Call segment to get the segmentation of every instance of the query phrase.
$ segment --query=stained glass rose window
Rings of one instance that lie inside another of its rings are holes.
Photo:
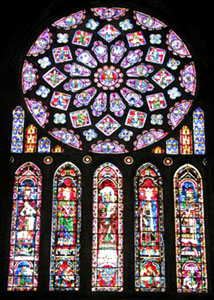
[[[157,142],[174,130],[187,114],[194,100],[196,89],[196,72],[194,62],[188,48],[179,36],[163,22],[145,13],[124,8],[109,8],[99,7],[76,12],[57,20],[42,32],[27,52],[22,71],[22,89],[25,101],[29,111],[40,126],[44,128],[50,135],[67,145],[80,150],[98,153],[111,153],[115,154],[128,152],[141,149]]]

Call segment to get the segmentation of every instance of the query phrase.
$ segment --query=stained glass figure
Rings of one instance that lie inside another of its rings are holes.
[[[157,168],[150,163],[146,163],[137,170],[134,182],[135,188],[135,196],[136,200],[135,205],[135,287],[136,291],[142,291],[147,292],[156,291],[165,292],[165,264],[164,241],[164,226],[163,203],[162,178]]]
[[[26,128],[25,137],[25,153],[32,153],[36,152],[37,138],[37,128],[32,124],[31,124]]]
[[[123,291],[123,193],[122,189],[123,181],[121,173],[117,167],[110,163],[103,163],[95,172],[93,182],[93,218],[92,241],[92,291]]]
[[[34,164],[29,161],[18,168],[15,174],[15,179],[14,184],[12,217],[11,226],[10,249],[10,256],[8,280],[8,291],[33,291],[37,290],[38,282],[38,268],[39,256],[40,234],[41,201],[42,201],[41,195],[42,189],[42,175],[40,169]]]
[[[50,283],[49,288],[50,290],[71,291],[75,291],[79,290],[80,283],[79,270],[80,240],[81,218],[81,175],[79,169],[73,164],[69,162],[66,162],[57,169],[54,176],[53,189],[52,225],[51,238],[50,274]]]
[[[91,9],[89,8],[73,13],[55,21],[42,31],[30,48],[23,63],[22,74],[22,89],[27,108],[39,125],[47,130],[48,134],[70,147],[80,150],[104,154],[109,153],[119,154],[123,152],[131,152],[158,142],[161,136],[164,137],[177,127],[187,115],[194,101],[197,82],[196,70],[193,58],[189,50],[177,33],[160,20],[143,12],[117,7],[96,7]],[[113,117],[115,124],[120,124],[113,130],[107,130],[99,123],[101,115],[104,121]],[[132,127],[133,138],[121,143],[119,135],[121,131],[127,129],[126,125]],[[164,116],[159,124],[150,123],[154,111]],[[84,133],[86,130],[97,134],[91,139],[86,141]],[[63,124],[63,127],[55,128],[56,124]],[[110,138],[106,140],[102,138],[103,134]],[[160,127],[160,132],[156,130],[156,125]],[[103,128],[97,131],[97,126]],[[140,132],[143,127],[145,132]],[[137,120],[131,121],[131,117]],[[178,98],[178,102],[173,102]]]
[[[193,131],[194,149],[194,153],[197,154],[202,155],[206,153],[205,140],[205,127],[204,112],[201,108],[197,108],[193,113]]]
[[[17,106],[13,111],[13,119],[12,128],[11,147],[11,153],[22,153],[23,149],[23,145],[24,127],[25,117],[25,113],[21,106]]]
[[[180,153],[183,154],[192,154],[193,150],[192,139],[192,132],[188,126],[185,125],[181,128],[180,133]]]
[[[206,257],[205,234],[204,213],[203,184],[201,175],[195,167],[189,164],[186,164],[179,168],[174,175],[174,202],[175,224],[175,232],[176,258],[177,280],[177,292],[189,293],[194,292],[198,293],[207,292],[208,288],[207,278]]]

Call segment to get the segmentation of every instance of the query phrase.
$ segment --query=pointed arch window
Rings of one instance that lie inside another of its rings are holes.
[[[123,291],[123,193],[122,189],[123,181],[122,175],[117,167],[110,163],[103,163],[95,172],[93,182],[93,208],[92,251],[92,291]]]
[[[70,162],[66,162],[57,169],[54,176],[53,189],[52,223],[51,242],[50,274],[50,283],[49,290],[65,290],[70,291],[75,290],[79,290],[80,281],[79,276],[79,262],[80,240],[81,218],[81,174],[79,169],[75,165]]]
[[[152,163],[146,163],[137,170],[134,183],[135,185],[135,196],[136,200],[135,205],[135,287],[137,291],[165,291],[165,264],[164,241],[164,226],[163,203],[162,178],[157,168]]]
[[[207,283],[206,254],[205,239],[204,208],[202,177],[198,170],[190,164],[186,164],[177,170],[174,176],[174,192],[175,226],[176,255],[177,273],[177,292],[207,292],[208,288]]]
[[[40,169],[34,164],[29,161],[18,168],[15,175],[13,198],[12,220],[11,225],[10,252],[9,274],[8,281],[8,290],[13,291],[25,291],[29,290],[32,291],[37,290],[38,280],[38,267],[39,255],[40,233],[41,200],[42,182],[42,175]]]

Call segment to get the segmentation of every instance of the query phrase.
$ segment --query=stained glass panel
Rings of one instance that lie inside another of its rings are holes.
[[[18,168],[15,174],[12,216],[11,227],[10,250],[10,261],[9,265],[8,288],[9,291],[32,291],[37,290],[38,282],[38,267],[39,255],[40,233],[41,198],[42,182],[42,177],[41,172],[37,166],[32,163],[28,162]]]
[[[187,126],[185,125],[181,128],[180,133],[180,153],[183,154],[192,154],[193,152],[192,136],[192,132],[190,128]]]
[[[155,166],[150,163],[146,163],[137,170],[134,185],[135,183],[135,195],[136,199],[135,206],[135,287],[136,291],[142,291],[146,292],[157,291],[165,292],[165,263],[164,240],[164,227],[163,202],[162,179],[158,170]]]
[[[81,177],[79,169],[73,164],[69,162],[66,162],[57,169],[54,176],[53,189],[52,225],[51,240],[50,276],[50,290],[57,290],[66,291],[79,290],[80,283],[79,272],[79,262],[81,218]]]
[[[168,140],[167,138],[166,145],[166,153],[169,154],[179,154],[179,149],[178,142],[177,140],[173,138],[169,138]]]
[[[36,152],[37,144],[37,128],[32,124],[31,124],[26,128],[25,135],[25,153],[34,153]]]
[[[13,120],[12,129],[11,148],[11,153],[22,153],[23,151],[23,145],[24,127],[25,117],[25,113],[21,106],[17,106],[13,111]]]
[[[51,148],[51,144],[50,140],[46,137],[42,137],[38,142],[38,153],[49,153]]]
[[[204,112],[201,108],[197,108],[193,113],[193,130],[194,148],[194,152],[195,154],[199,154],[201,155],[206,153],[205,144],[205,127]]]
[[[93,218],[92,241],[92,291],[123,291],[123,195],[122,186],[123,182],[121,173],[117,167],[110,163],[104,163],[95,171],[93,182]]]
[[[174,198],[175,220],[175,230],[176,258],[177,280],[177,291],[186,293],[197,292],[195,293],[207,292],[208,288],[207,278],[206,255],[205,235],[204,212],[203,187],[202,178],[197,169],[191,165],[187,164],[178,169],[174,176]]]

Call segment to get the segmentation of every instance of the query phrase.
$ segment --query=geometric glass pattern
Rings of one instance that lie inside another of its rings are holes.
[[[11,147],[11,153],[22,153],[23,149],[23,141],[24,129],[25,113],[21,106],[17,106],[13,111],[13,119],[12,128]]]
[[[81,177],[79,169],[70,162],[66,162],[57,169],[54,176],[53,189],[52,227],[51,240],[50,276],[50,283],[49,290],[71,291],[75,291],[79,290],[80,281],[79,276],[79,263],[80,239],[81,217]]]
[[[164,89],[174,81],[174,76],[172,76],[172,74],[165,69],[164,68],[162,69],[155,74],[152,78],[162,89]]]
[[[119,292],[123,290],[123,194],[122,190],[123,178],[118,168],[110,163],[103,163],[95,172],[93,180],[93,217],[92,240],[92,291],[117,291]]]
[[[120,125],[114,118],[109,115],[106,115],[104,118],[99,121],[96,125],[97,128],[106,135],[109,136],[116,130],[120,127]]]
[[[169,138],[166,142],[166,153],[169,154],[179,154],[178,140],[177,142],[177,140],[173,138]]]
[[[83,31],[79,30],[77,31],[76,31],[72,41],[72,43],[78,45],[82,46],[86,46],[87,47],[89,45],[93,34],[91,33],[90,33]]]
[[[157,64],[162,64],[164,60],[166,53],[167,52],[163,49],[154,47],[150,47],[147,53],[146,58],[145,60],[149,62],[151,62]]]
[[[105,154],[107,148],[109,153],[131,152],[139,149],[139,138],[147,132],[154,143],[158,142],[156,125],[150,122],[154,110],[163,113],[162,123],[157,125],[164,137],[168,134],[186,117],[191,106],[194,102],[197,78],[195,66],[190,52],[180,37],[164,23],[144,13],[123,8],[114,8],[99,7],[75,12],[54,22],[40,34],[31,47],[24,61],[22,71],[22,90],[30,112],[38,124],[45,129],[48,134],[56,138],[56,131],[71,132],[73,136],[78,136],[78,145],[69,139],[60,139],[60,143],[64,143],[67,147],[71,147],[88,152]],[[117,128],[124,132],[131,126],[132,128],[132,138],[121,141]],[[97,132],[93,139],[87,140],[84,134],[83,126],[92,132]],[[63,128],[56,128],[56,117],[63,111]],[[148,147],[151,143],[148,139],[144,139],[143,147]],[[202,141],[204,137],[197,135],[197,141]],[[200,149],[195,152],[204,152]],[[118,125],[112,127],[113,123]],[[154,30],[158,30],[157,35]]]
[[[38,142],[38,153],[50,153],[51,148],[51,144],[50,140],[46,137],[42,137]]]
[[[144,37],[142,32],[140,31],[138,32],[130,33],[126,35],[128,42],[129,46],[132,47],[137,47],[143,45],[147,44],[146,43],[146,41]]]
[[[56,63],[60,63],[72,60],[72,57],[70,49],[68,46],[63,46],[65,47],[58,47],[53,49],[53,56]]]
[[[205,235],[204,212],[203,187],[202,177],[197,169],[193,166],[189,164],[185,164],[177,170],[174,176],[174,204],[175,226],[176,263],[177,275],[177,292],[188,293],[194,292],[198,293],[207,292],[208,288],[207,278],[206,255]]]
[[[109,43],[112,41],[121,34],[119,30],[118,30],[113,26],[114,25],[109,24],[105,25],[99,32],[98,30],[98,33],[103,39]]]
[[[55,88],[57,86],[66,79],[66,76],[59,70],[55,67],[53,68],[43,75],[43,79],[52,87]]]
[[[8,291],[33,291],[37,290],[38,282],[39,244],[40,246],[40,225],[41,207],[42,175],[40,170],[34,163],[28,162],[18,168],[15,174],[12,215],[10,245],[10,258],[8,280]]]
[[[150,163],[146,163],[137,170],[134,182],[136,202],[135,203],[135,287],[136,291],[150,292],[154,291],[159,292],[165,291],[165,264],[164,241],[164,221],[162,179],[158,170],[155,166]]]
[[[199,154],[201,155],[206,153],[205,142],[205,125],[204,116],[204,112],[201,108],[197,108],[193,113],[193,130],[194,148],[194,154]]]

